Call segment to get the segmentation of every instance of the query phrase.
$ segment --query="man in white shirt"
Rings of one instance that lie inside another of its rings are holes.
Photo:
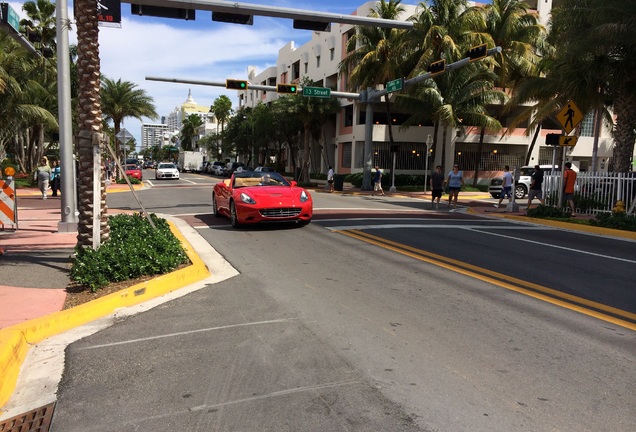
[[[508,199],[510,203],[512,199],[512,194],[513,178],[508,165],[504,166],[504,173],[503,177],[502,190],[498,204],[495,204],[494,207],[498,208],[501,204],[504,198],[505,197],[509,198]]]

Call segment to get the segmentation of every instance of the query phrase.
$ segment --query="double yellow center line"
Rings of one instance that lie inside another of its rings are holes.
[[[338,233],[408,256],[412,258],[445,268],[504,288],[522,294],[562,307],[626,328],[636,331],[636,314],[565,293],[559,291],[470,264],[379,237],[367,233],[359,230],[337,230]]]

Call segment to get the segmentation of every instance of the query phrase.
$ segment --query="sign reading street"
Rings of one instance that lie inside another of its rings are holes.
[[[404,85],[404,81],[403,77],[398,79],[387,82],[385,87],[387,92],[388,93],[389,93],[402,90]]]
[[[303,87],[303,96],[308,97],[329,98],[331,95],[331,89],[329,88],[317,87]]]
[[[561,110],[557,115],[557,120],[561,125],[564,131],[568,134],[582,121],[583,115],[578,107],[571,99]]]
[[[7,3],[0,3],[0,17],[2,22],[6,24],[10,27],[18,34],[20,30],[20,26],[19,22],[20,20],[19,16],[11,6]]]

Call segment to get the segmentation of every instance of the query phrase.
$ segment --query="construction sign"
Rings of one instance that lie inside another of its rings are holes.
[[[16,203],[15,188],[15,183],[12,178],[5,180],[0,180],[0,228],[5,229],[17,229],[17,215],[15,201]]]

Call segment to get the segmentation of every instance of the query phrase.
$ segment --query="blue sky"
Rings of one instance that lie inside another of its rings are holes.
[[[259,71],[276,64],[278,50],[291,41],[300,46],[311,38],[311,31],[293,30],[291,19],[273,18],[254,16],[254,26],[246,26],[213,22],[209,11],[197,11],[196,20],[188,21],[141,16],[130,16],[130,4],[122,2],[122,28],[100,27],[99,41],[100,43],[101,73],[114,80],[130,81],[153,97],[158,114],[163,117],[185,101],[190,89],[195,100],[199,105],[210,106],[219,95],[226,94],[237,105],[236,92],[217,87],[156,82],[144,80],[146,76],[151,76],[210,81],[223,81],[227,78],[247,78],[247,66],[256,66]],[[320,0],[244,0],[240,3],[263,4],[305,10],[350,14],[365,2],[349,0],[328,1]],[[140,142],[141,123],[135,119],[125,119],[124,127]],[[23,1],[8,1],[19,15],[24,16],[22,8]],[[71,44],[76,43],[76,33],[72,30],[69,36]],[[69,17],[73,21],[72,0],[69,0]],[[403,0],[403,4],[418,5],[417,0]],[[145,118],[145,122],[160,122]]]

